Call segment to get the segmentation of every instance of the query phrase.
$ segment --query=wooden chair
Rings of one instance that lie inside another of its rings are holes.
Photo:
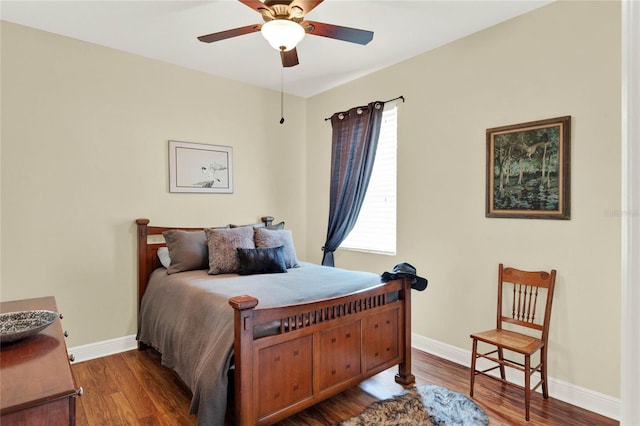
[[[529,421],[531,392],[542,386],[543,398],[548,399],[547,362],[548,336],[553,295],[555,284],[556,270],[532,272],[524,271],[509,267],[505,268],[500,263],[498,275],[497,320],[496,329],[470,334],[473,340],[470,385],[470,396],[473,397],[475,375],[481,374],[523,390],[525,395],[525,419]],[[524,386],[508,380],[505,374],[505,366],[524,373]],[[479,357],[491,361],[490,367],[479,371],[475,364]],[[490,345],[491,351],[484,353],[478,353],[478,342]],[[525,357],[522,363],[505,358],[505,350],[511,356]],[[539,363],[535,366],[531,367],[531,357],[539,351]],[[532,377],[538,371],[540,381],[532,387]],[[499,368],[500,377],[486,373]]]

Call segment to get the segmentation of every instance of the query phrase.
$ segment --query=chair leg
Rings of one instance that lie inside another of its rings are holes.
[[[544,400],[549,398],[547,375],[547,351],[545,345],[542,349],[540,354],[541,358],[541,368],[540,372],[542,381],[542,391]]]
[[[502,380],[504,380],[506,379],[504,363],[504,357],[503,350],[502,348],[498,348],[498,356],[500,361],[500,367],[499,367]]]
[[[474,386],[476,366],[477,340],[473,338],[472,354],[471,358],[470,379],[470,396],[473,397]]]
[[[525,396],[525,418],[528,422],[530,418],[530,407],[531,389],[530,385],[531,379],[530,356],[526,355],[525,358],[525,378],[524,376],[525,382],[524,386]]]

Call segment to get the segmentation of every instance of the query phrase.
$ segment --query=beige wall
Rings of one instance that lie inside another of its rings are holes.
[[[353,106],[404,95],[407,102],[399,104],[398,162],[398,248],[396,257],[337,251],[335,265],[381,272],[402,260],[411,263],[431,281],[427,290],[413,296],[413,332],[470,351],[469,333],[494,325],[494,294],[498,262],[526,268],[559,270],[550,338],[551,377],[610,395],[619,396],[620,298],[620,149],[620,4],[599,2],[560,2],[535,11],[310,99],[308,105],[308,192],[319,195],[308,200],[308,224],[325,221],[328,190],[331,126],[320,119]],[[485,132],[487,128],[560,116],[572,115],[571,166],[571,221],[485,218]],[[309,257],[318,262],[325,229],[308,227]]]
[[[414,293],[413,332],[455,347],[470,349],[469,333],[493,324],[493,293],[498,262],[539,269],[557,268],[559,274],[551,337],[551,377],[617,397],[620,379],[617,362],[620,344],[620,150],[620,7],[618,2],[562,2],[551,5],[309,99],[287,97],[287,122],[279,126],[279,94],[131,55],[10,24],[2,23],[2,184],[1,300],[55,294],[71,334],[69,346],[92,343],[135,333],[135,290],[134,217],[149,217],[154,224],[217,225],[233,221],[251,222],[266,213],[285,219],[294,232],[299,257],[319,263],[326,230],[331,129],[324,117],[353,106],[403,95],[408,100],[399,106],[398,254],[394,257],[338,251],[336,265],[380,272],[403,260],[412,263],[431,281],[425,293]],[[485,128],[571,114],[573,118],[571,221],[485,219]],[[167,191],[167,143],[169,139],[234,146],[235,193],[231,195],[171,194]]]
[[[254,222],[267,213],[286,220],[303,255],[305,246],[304,164],[298,159],[304,158],[305,143],[299,138],[305,131],[304,99],[286,97],[287,125],[280,125],[280,93],[263,90],[152,60],[3,22],[2,30],[2,301],[55,294],[70,334],[68,346],[76,346],[134,334],[136,330],[135,218],[146,217],[156,224],[195,226]],[[172,194],[168,192],[168,139],[233,146],[235,194]]]

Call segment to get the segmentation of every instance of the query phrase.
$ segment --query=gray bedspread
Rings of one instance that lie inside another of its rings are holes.
[[[206,270],[183,272],[170,275],[162,268],[153,272],[141,303],[138,336],[139,340],[157,349],[162,354],[162,364],[176,372],[193,393],[190,412],[197,413],[198,425],[223,425],[226,412],[228,372],[233,359],[234,323],[233,309],[228,303],[228,299],[234,296],[247,294],[257,298],[259,302],[258,308],[287,305],[346,294],[379,284],[380,276],[372,273],[353,271],[300,262],[301,267],[290,269],[285,273],[242,276],[232,274],[209,276]]]

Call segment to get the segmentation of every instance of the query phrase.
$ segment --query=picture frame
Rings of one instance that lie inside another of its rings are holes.
[[[486,163],[486,217],[497,218],[555,219],[566,220],[570,219],[570,149],[571,115],[486,129],[487,158]]]
[[[170,140],[168,145],[169,149],[169,191],[173,193],[233,193],[233,152],[232,147]]]

